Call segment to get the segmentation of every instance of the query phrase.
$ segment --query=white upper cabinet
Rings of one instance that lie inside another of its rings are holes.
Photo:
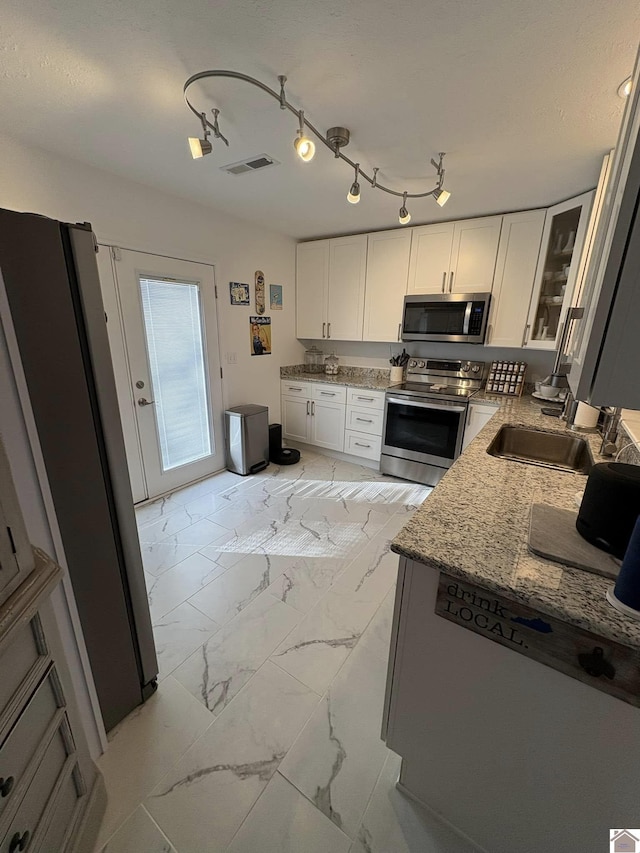
[[[567,307],[571,305],[572,297],[585,240],[594,193],[590,191],[548,209],[544,229],[527,324],[526,347],[550,350],[556,349]]]
[[[297,244],[296,280],[296,303],[297,337],[316,339],[326,336],[327,310],[330,248],[328,240]]]
[[[408,289],[410,293],[462,293],[491,292],[496,264],[502,221],[502,216],[494,216],[444,223],[414,228],[411,255]]]
[[[455,223],[448,287],[448,292],[460,293],[491,292],[496,264],[503,216],[495,216],[460,221]]]
[[[302,338],[349,340],[362,340],[367,242],[367,234],[299,244],[297,248],[296,292],[297,298],[297,337]]]
[[[334,239],[330,240],[327,328],[326,334],[328,338],[340,340],[362,340],[365,290],[365,276],[367,257],[367,234]]]
[[[407,289],[412,234],[410,230],[394,230],[370,234],[368,242],[363,339],[371,341],[399,341],[403,306],[403,299]]]
[[[503,220],[492,294],[486,345],[498,347],[523,347],[529,306],[538,260],[546,212],[542,209],[506,215]]]
[[[408,292],[421,294],[438,293],[444,293],[448,286],[454,229],[454,222],[436,224],[413,228],[410,263]]]

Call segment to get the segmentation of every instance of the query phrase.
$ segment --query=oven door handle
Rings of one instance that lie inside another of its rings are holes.
[[[456,406],[436,405],[429,403],[417,402],[408,398],[388,397],[386,399],[387,403],[395,403],[412,407],[451,412],[458,412],[462,413],[466,411],[466,406]]]

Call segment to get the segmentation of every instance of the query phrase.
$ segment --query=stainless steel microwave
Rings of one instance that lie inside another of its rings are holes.
[[[401,337],[402,341],[422,341],[467,343],[482,344],[485,340],[491,293],[477,293],[465,294],[453,293],[451,294],[422,294],[408,295],[404,297]]]

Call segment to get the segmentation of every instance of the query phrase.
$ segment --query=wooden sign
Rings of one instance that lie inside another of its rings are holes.
[[[463,627],[631,704],[640,707],[640,652],[545,615],[527,606],[456,578],[440,574],[435,610],[436,614]]]

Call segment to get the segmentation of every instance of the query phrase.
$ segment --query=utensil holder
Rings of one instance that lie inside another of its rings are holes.
[[[391,366],[390,371],[390,382],[393,384],[399,383],[403,381],[404,372],[404,368],[401,366]]]

